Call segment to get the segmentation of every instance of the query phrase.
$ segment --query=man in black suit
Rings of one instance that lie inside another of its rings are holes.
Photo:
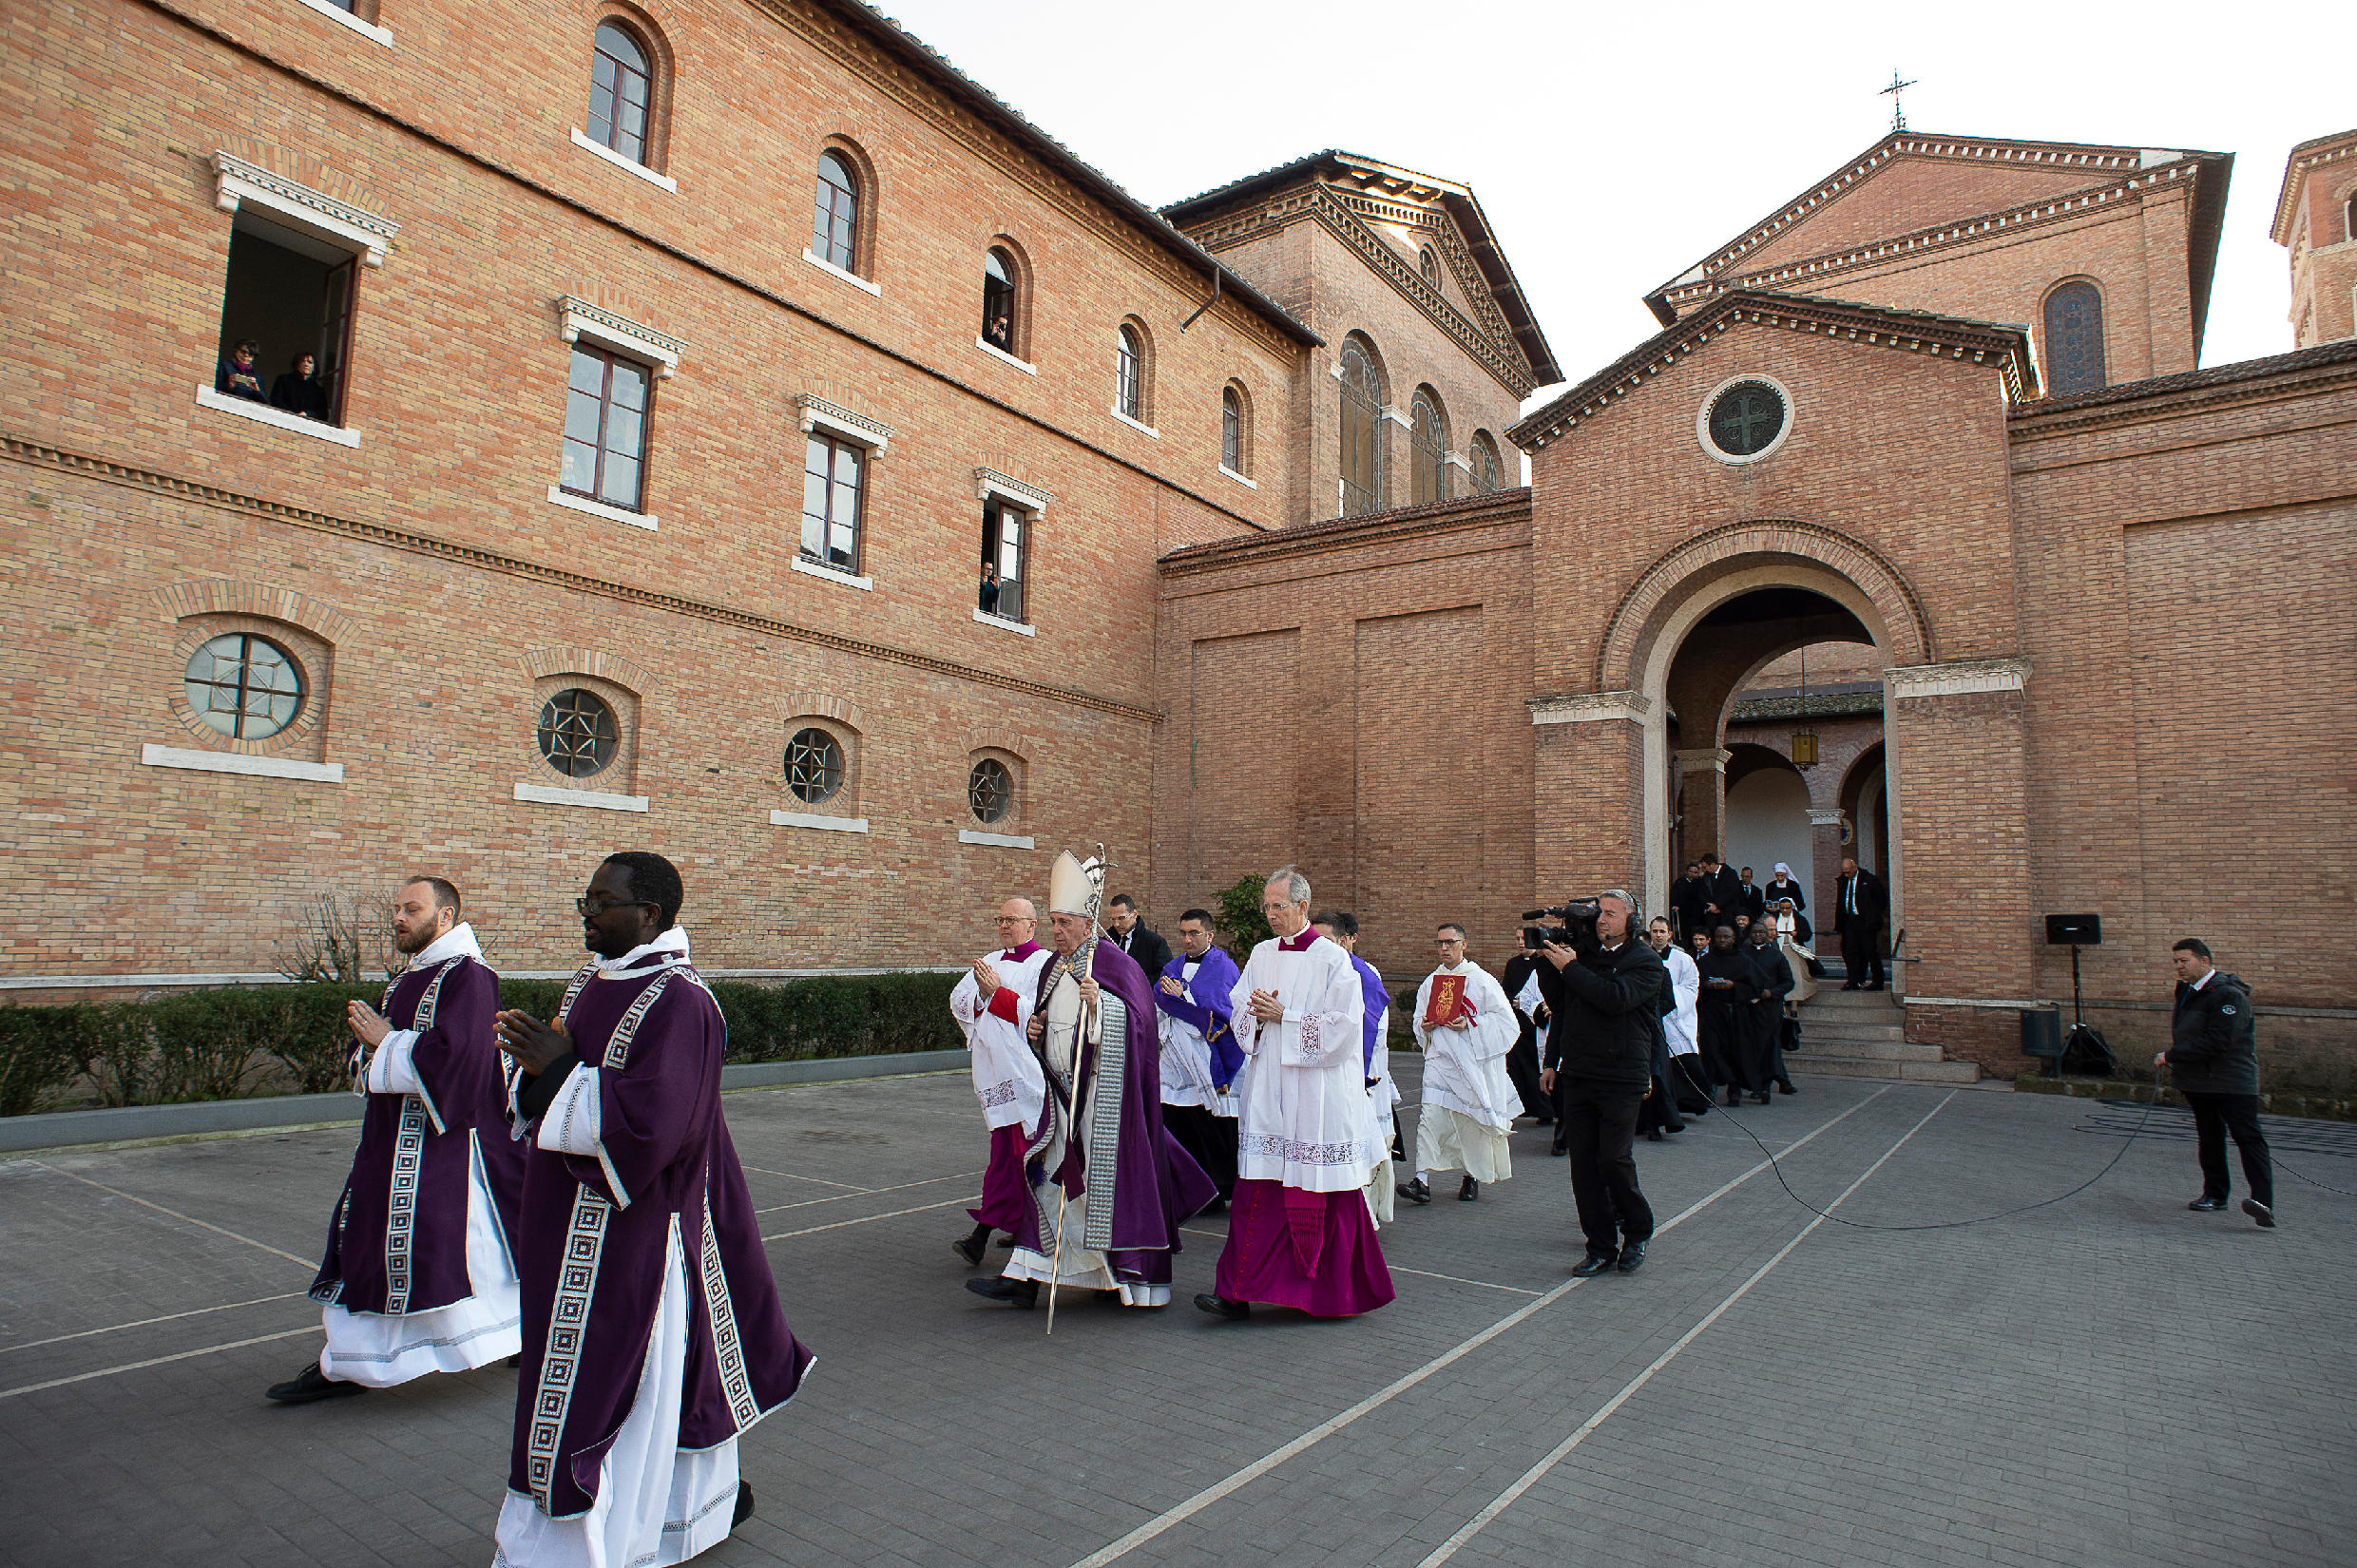
[[[1764,891],[1755,882],[1753,870],[1748,866],[1739,870],[1738,892],[1741,913],[1748,914],[1754,926],[1760,923],[1766,911],[1766,899]]]
[[[1702,885],[1701,927],[1711,931],[1722,925],[1733,926],[1737,915],[1746,912],[1740,892],[1740,883],[1735,870],[1720,863],[1715,851],[1704,851],[1700,858]]]
[[[1691,945],[1696,931],[1707,934],[1708,925],[1704,918],[1705,887],[1698,860],[1686,863],[1684,875],[1673,886],[1670,895],[1670,909],[1676,923],[1676,933],[1679,940]]]
[[[1847,977],[1844,990],[1882,990],[1887,985],[1878,934],[1888,908],[1887,893],[1879,878],[1860,868],[1853,855],[1843,857],[1836,893],[1835,925],[1840,937]]]
[[[1116,944],[1150,977],[1159,978],[1171,960],[1172,954],[1167,941],[1141,924],[1133,896],[1123,893],[1115,896],[1108,908],[1108,923]]]

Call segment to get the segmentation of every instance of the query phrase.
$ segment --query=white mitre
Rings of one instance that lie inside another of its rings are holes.
[[[1059,853],[1051,868],[1048,890],[1047,911],[1051,914],[1078,915],[1093,921],[1098,917],[1105,876],[1105,867],[1101,857],[1093,856],[1084,862],[1077,858],[1067,850]]]

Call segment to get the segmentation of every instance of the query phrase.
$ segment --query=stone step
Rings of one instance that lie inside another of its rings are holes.
[[[1792,1072],[1850,1078],[1965,1084],[1978,1082],[1980,1070],[1975,1062],[1938,1061],[1894,1061],[1787,1053],[1787,1065]]]
[[[1808,1019],[1802,1019],[1802,1038],[1804,1042],[1899,1042],[1905,1039],[1904,1028],[1898,1024],[1877,1025],[1856,1024],[1847,1025]]]
[[[1801,1054],[1860,1059],[1927,1061],[1943,1060],[1940,1048],[1935,1045],[1907,1043],[1902,1041],[1864,1041],[1835,1040],[1805,1032],[1800,1041]]]
[[[1891,992],[1844,991],[1837,986],[1820,988],[1805,1005],[1848,1011],[1870,1011],[1898,1010],[1898,1004]]]

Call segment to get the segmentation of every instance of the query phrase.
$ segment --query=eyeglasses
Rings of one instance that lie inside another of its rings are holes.
[[[1031,924],[1036,926],[1036,920],[1031,917],[1013,917],[1003,915],[996,917],[996,924],[1002,926]]]
[[[1436,947],[1443,948],[1465,946],[1464,939],[1436,939]]]
[[[577,909],[581,915],[586,918],[596,918],[610,908],[621,907],[658,907],[650,901],[644,901],[599,897],[580,897],[575,900]]]

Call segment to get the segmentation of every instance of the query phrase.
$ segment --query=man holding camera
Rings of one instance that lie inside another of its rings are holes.
[[[1639,1188],[1633,1149],[1638,1111],[1651,1081],[1656,1019],[1668,976],[1661,958],[1642,940],[1631,940],[1638,903],[1624,889],[1599,894],[1592,925],[1577,907],[1567,907],[1565,931],[1571,945],[1550,940],[1542,950],[1548,964],[1539,972],[1542,989],[1554,1019],[1543,1082],[1551,1090],[1562,1080],[1560,1101],[1586,1256],[1571,1272],[1587,1279],[1610,1270],[1629,1274],[1642,1264],[1655,1218]]]

